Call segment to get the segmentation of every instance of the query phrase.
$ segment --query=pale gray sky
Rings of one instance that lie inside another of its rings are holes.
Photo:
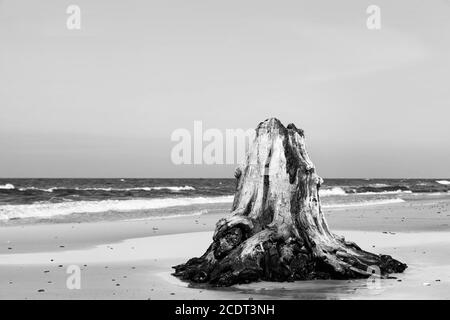
[[[292,122],[305,130],[311,156],[322,177],[450,177],[450,80],[450,1],[348,1],[148,0],[136,1],[100,0],[42,1],[0,0],[0,177],[232,177],[234,166],[172,165],[169,152],[176,143],[170,141],[171,133],[178,128],[193,130],[193,120],[202,120],[205,129],[252,128],[267,117],[276,116],[285,124]],[[82,30],[69,31],[66,27],[66,9],[71,3],[81,7]],[[381,31],[368,30],[366,9],[371,3],[381,7]]]

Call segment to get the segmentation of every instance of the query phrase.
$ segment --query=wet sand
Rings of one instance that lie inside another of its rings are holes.
[[[422,200],[396,204],[342,209],[326,209],[328,222],[333,232],[344,235],[348,239],[356,242],[363,248],[372,252],[389,254],[409,265],[405,273],[396,275],[397,279],[384,279],[374,283],[363,280],[341,281],[311,281],[276,283],[261,282],[222,289],[199,287],[193,288],[171,276],[171,266],[184,262],[189,258],[202,254],[209,244],[216,221],[225,214],[207,214],[200,216],[147,220],[86,223],[25,225],[19,226],[2,226],[0,231],[0,299],[249,299],[285,298],[290,299],[450,299],[450,256],[448,250],[450,243],[450,200]],[[81,289],[68,289],[66,282],[69,276],[66,269],[72,265],[79,266],[81,273]]]

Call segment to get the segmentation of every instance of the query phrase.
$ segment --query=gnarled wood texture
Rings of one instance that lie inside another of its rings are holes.
[[[364,251],[355,244],[331,232],[322,211],[319,194],[319,189],[322,182],[306,150],[304,132],[291,123],[285,128],[279,120],[272,118],[261,123],[257,126],[255,139],[249,149],[245,165],[236,170],[237,185],[231,215],[218,221],[211,245],[201,257],[191,259],[185,263],[174,267],[176,276],[193,282],[208,283],[220,286],[226,286],[260,280],[281,281],[315,279],[339,279],[362,278],[370,276],[378,267],[382,276],[392,273],[403,272],[407,266],[387,255],[378,255]]]

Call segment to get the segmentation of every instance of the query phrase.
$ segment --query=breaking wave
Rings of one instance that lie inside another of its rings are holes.
[[[404,190],[398,189],[400,190],[390,191],[372,192],[373,191],[365,192],[358,193],[356,194],[362,195],[366,195],[383,194],[401,194],[403,193],[410,194],[413,192],[410,190]]]
[[[191,186],[162,186],[160,187],[143,187],[121,188],[98,188],[94,187],[84,188],[77,187],[73,188],[55,187],[47,188],[25,187],[17,189],[20,191],[40,191],[44,192],[65,191],[102,191],[111,192],[118,191],[116,192],[133,191],[151,191],[168,190],[176,192],[181,191],[192,191],[196,189]],[[14,186],[10,185],[13,187],[10,189],[14,189]]]
[[[0,206],[0,220],[4,220],[30,218],[49,218],[59,216],[67,216],[73,214],[89,214],[113,212],[118,212],[122,213],[174,207],[209,204],[230,203],[233,201],[233,196],[220,196],[216,197],[177,198],[117,200],[87,201],[72,201],[57,203],[38,203],[22,205],[4,205]],[[368,206],[384,204],[390,204],[404,202],[402,199],[397,198],[393,199],[378,199],[359,202],[355,202],[335,204],[325,204],[323,208],[340,208],[360,206]],[[144,219],[169,218],[173,218],[181,216],[201,215],[203,211],[199,211],[201,212],[184,214],[145,217]]]
[[[352,195],[371,195],[378,194],[382,195],[397,194],[403,194],[401,193],[409,194],[413,192],[405,188],[394,190],[390,187],[386,190],[379,190],[386,187],[380,185],[376,187],[368,187],[353,189],[347,191],[342,188],[338,187],[334,187],[330,189],[319,189],[319,193],[321,197],[332,196],[343,196],[351,194]]]
[[[369,184],[370,187],[379,188],[391,187],[390,186],[389,184],[378,183],[375,183],[373,184]]]
[[[56,203],[38,203],[22,205],[4,205],[0,206],[0,220],[18,219],[25,218],[47,218],[57,216],[63,216],[72,214],[89,213],[120,212],[127,212],[145,210],[166,208],[170,207],[220,203],[227,203],[232,202],[234,196],[220,196],[218,197],[175,198],[134,199],[130,200],[113,200],[91,201],[76,201]]]
[[[5,190],[11,190],[15,189],[14,185],[8,183],[4,185],[0,185],[0,189]]]
[[[342,195],[346,195],[347,194],[345,190],[339,187],[334,187],[330,189],[319,189],[319,195],[322,196]]]

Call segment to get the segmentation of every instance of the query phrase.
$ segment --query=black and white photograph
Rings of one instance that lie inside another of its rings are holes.
[[[0,300],[121,300],[222,301],[220,308],[210,308],[206,302],[195,308],[181,302],[166,312],[183,320],[192,315],[208,319],[213,313],[233,315],[278,315],[281,309],[270,301],[297,300],[450,300],[450,1],[362,0],[325,1],[281,0],[107,0],[0,0]],[[225,302],[246,301],[245,307]]]

